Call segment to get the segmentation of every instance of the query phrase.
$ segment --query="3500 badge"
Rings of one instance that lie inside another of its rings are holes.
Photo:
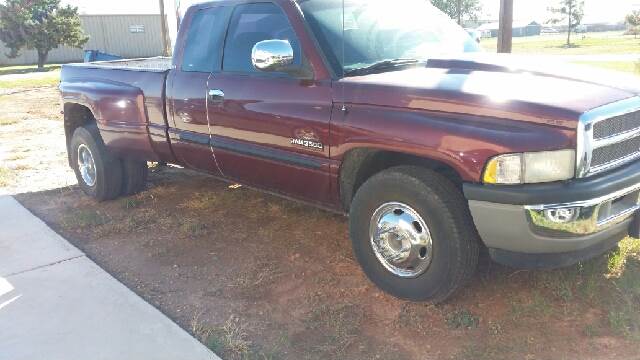
[[[324,149],[324,145],[322,143],[308,140],[293,138],[291,140],[291,144],[317,150],[322,150]]]

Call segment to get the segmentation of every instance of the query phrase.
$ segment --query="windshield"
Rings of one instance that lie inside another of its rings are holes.
[[[427,0],[345,0],[344,29],[344,58],[343,53],[342,33],[343,29],[342,0],[298,0],[302,11],[327,58],[339,76],[346,73],[388,60],[401,59],[427,60],[432,57],[444,54],[479,51],[479,46],[465,31],[446,15],[437,9]]]

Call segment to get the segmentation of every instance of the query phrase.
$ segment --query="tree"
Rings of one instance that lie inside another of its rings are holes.
[[[637,36],[640,31],[640,10],[635,10],[635,11],[625,17],[626,22],[630,27],[631,32],[634,34],[634,38],[637,38]]]
[[[553,18],[549,20],[549,23],[557,24],[567,20],[568,23],[567,47],[571,45],[571,34],[580,24],[584,16],[584,0],[559,0],[559,3],[557,7],[550,7],[548,10],[554,14]]]
[[[60,0],[6,0],[4,4],[0,4],[0,39],[9,48],[10,53],[6,55],[12,58],[17,57],[22,49],[36,50],[38,54],[38,68],[42,69],[47,60],[50,51],[62,45],[81,48],[89,39],[82,29],[77,7],[68,6],[60,7]]]
[[[463,25],[463,20],[466,19],[476,20],[482,8],[479,0],[432,0],[433,5],[435,6],[457,21],[459,25]]]

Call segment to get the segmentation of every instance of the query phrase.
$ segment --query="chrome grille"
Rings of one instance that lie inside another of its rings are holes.
[[[633,155],[640,151],[640,137],[635,137],[621,142],[599,148],[594,150],[592,155],[591,168],[605,165]]]
[[[595,124],[593,128],[593,139],[602,139],[639,128],[640,128],[640,111],[625,114],[601,121]]]
[[[596,174],[623,165],[640,157],[640,97],[633,97],[628,99],[600,107],[587,112],[580,119],[580,123],[578,127],[577,158],[576,177],[584,177]]]

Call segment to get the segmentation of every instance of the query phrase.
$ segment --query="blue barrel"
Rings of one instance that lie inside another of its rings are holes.
[[[87,63],[87,62],[102,61],[118,60],[123,59],[123,58],[119,56],[101,52],[98,50],[85,50],[84,53],[84,62]]]

